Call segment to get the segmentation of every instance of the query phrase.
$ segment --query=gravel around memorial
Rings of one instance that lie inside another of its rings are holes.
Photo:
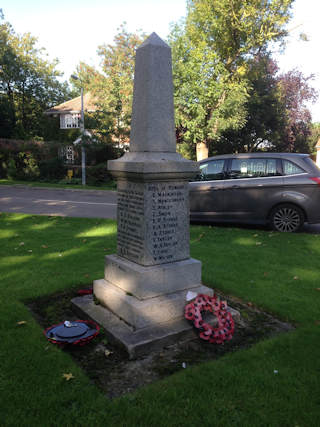
[[[227,300],[228,305],[240,312],[241,320],[236,322],[235,334],[232,340],[221,345],[207,343],[199,339],[173,345],[164,348],[160,351],[151,353],[135,360],[129,360],[127,353],[122,349],[108,340],[102,329],[97,338],[85,346],[66,346],[60,350],[68,352],[71,356],[82,368],[93,382],[110,398],[115,398],[134,391],[138,388],[159,380],[183,369],[187,369],[194,365],[217,359],[228,353],[249,347],[259,341],[284,332],[294,329],[293,325],[283,322],[269,314],[259,310],[250,303],[246,304],[236,298],[223,295],[220,291],[216,291],[217,295]],[[77,288],[72,291],[59,293],[25,302],[43,329],[66,320],[73,321],[79,319],[72,309],[71,299],[77,296]],[[44,345],[48,351],[54,345],[44,339]]]

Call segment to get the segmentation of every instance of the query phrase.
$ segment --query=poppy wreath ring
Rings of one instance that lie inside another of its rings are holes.
[[[232,339],[234,331],[234,321],[229,311],[227,311],[227,305],[226,301],[220,301],[217,297],[201,294],[199,294],[193,301],[185,306],[185,318],[193,323],[193,326],[200,331],[199,337],[211,343],[222,344],[224,341]],[[208,323],[205,323],[202,318],[202,312],[208,311],[216,316],[218,324],[216,328]]]

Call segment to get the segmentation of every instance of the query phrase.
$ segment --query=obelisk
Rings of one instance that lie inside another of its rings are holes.
[[[112,313],[114,324],[117,318],[123,323],[122,328],[117,324],[114,332],[111,325],[104,324],[111,334],[126,347],[131,357],[143,352],[179,339],[190,331],[190,327],[183,317],[187,291],[212,295],[213,291],[201,284],[201,262],[189,257],[189,197],[188,180],[198,172],[198,164],[183,158],[176,152],[171,55],[171,48],[154,33],[136,50],[130,149],[122,158],[108,162],[108,169],[117,180],[118,203],[117,214],[117,254],[105,256],[105,278],[94,281],[94,293],[107,317]]]

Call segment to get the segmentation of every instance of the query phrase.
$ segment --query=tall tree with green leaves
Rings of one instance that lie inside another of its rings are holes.
[[[278,77],[278,84],[280,100],[282,102],[286,115],[286,124],[282,140],[278,147],[280,151],[299,152],[309,152],[310,148],[308,140],[312,132],[312,119],[310,111],[307,105],[308,102],[315,102],[317,98],[317,93],[310,83],[314,76],[313,75],[305,76],[299,70],[295,69],[283,74]]]
[[[20,35],[15,33],[11,25],[2,19],[0,26],[0,99],[1,116],[4,126],[0,126],[0,136],[26,138],[41,136],[45,130],[45,118],[42,112],[51,106],[64,101],[68,96],[68,83],[62,83],[57,79],[62,75],[57,70],[58,60],[51,61],[47,59],[45,49],[37,47],[37,39],[29,33]]]
[[[247,116],[246,103],[250,89],[250,82],[247,76],[248,62],[265,50],[270,42],[281,42],[286,35],[285,26],[290,18],[290,10],[293,0],[189,0],[187,17],[184,23],[173,28],[169,40],[173,50],[173,62],[176,114],[176,121],[179,139],[189,144],[203,144],[207,154],[210,142],[218,140],[223,132],[233,129],[239,129],[244,126]]]
[[[212,154],[239,152],[249,152],[261,150],[276,151],[313,152],[310,137],[312,131],[311,120],[311,115],[306,102],[314,102],[317,98],[315,89],[310,85],[311,76],[305,76],[297,70],[292,70],[284,74],[278,74],[279,70],[275,61],[266,54],[257,58],[252,62],[248,76],[251,86],[250,95],[246,103],[247,115],[246,124],[239,130],[229,130],[223,133],[219,141],[212,142]]]
[[[278,67],[275,61],[267,54],[260,54],[247,63],[248,68],[247,77],[251,88],[245,106],[247,113],[245,125],[239,129],[229,129],[223,132],[220,137],[211,144],[211,154],[246,152],[262,150],[267,148],[270,150],[279,145],[282,140],[287,121],[286,120],[286,111],[280,96],[277,73]]]
[[[108,140],[111,136],[112,141],[120,145],[128,140],[130,131],[131,114],[133,90],[134,67],[135,61],[135,50],[142,42],[145,37],[141,32],[131,33],[126,30],[125,24],[122,24],[114,38],[113,44],[104,44],[98,47],[98,54],[101,59],[101,72],[81,62],[76,73],[86,91],[91,91],[99,110],[96,115],[98,129],[101,135]]]

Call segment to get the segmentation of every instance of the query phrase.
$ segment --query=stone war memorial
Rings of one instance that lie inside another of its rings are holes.
[[[73,299],[73,303],[90,317],[104,327],[107,334],[125,347],[131,359],[138,355],[193,336],[192,328],[183,316],[188,291],[212,295],[214,290],[201,285],[201,261],[190,258],[189,245],[189,199],[188,180],[198,173],[198,163],[184,159],[176,151],[174,116],[171,48],[153,32],[136,51],[130,147],[130,152],[126,153],[122,158],[108,162],[108,169],[117,180],[118,203],[117,212],[117,254],[106,256],[104,278],[94,281],[93,292],[99,304],[95,304],[91,296]]]

